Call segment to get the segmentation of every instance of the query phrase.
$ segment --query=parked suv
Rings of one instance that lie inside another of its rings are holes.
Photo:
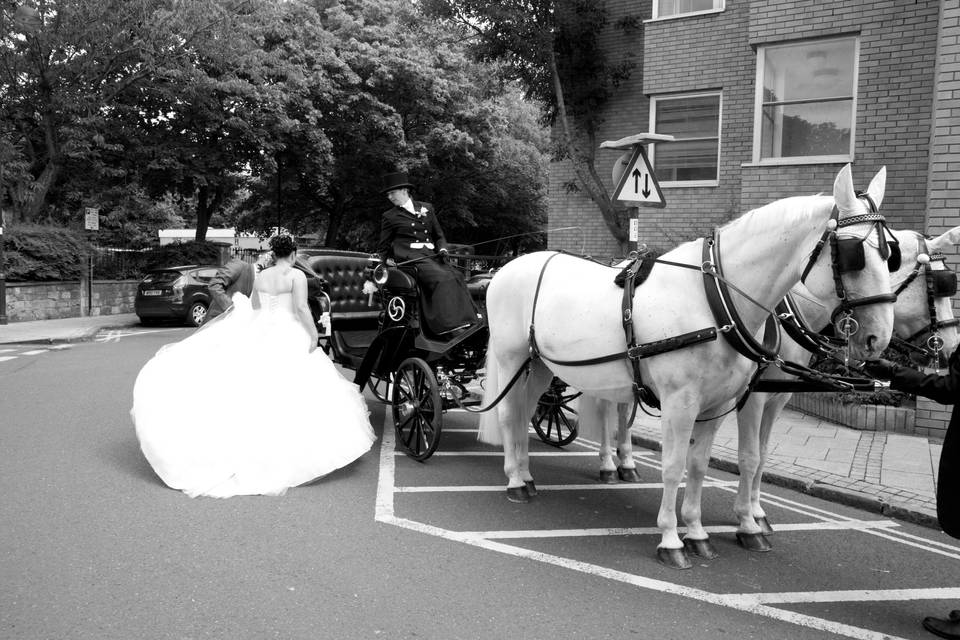
[[[204,320],[211,298],[208,286],[210,281],[217,274],[218,265],[185,265],[150,271],[139,284],[136,295],[134,309],[142,324],[163,320],[179,320],[193,326],[199,326]]]

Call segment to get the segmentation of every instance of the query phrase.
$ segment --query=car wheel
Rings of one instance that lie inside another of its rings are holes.
[[[196,327],[202,325],[207,313],[207,306],[201,302],[196,302],[191,305],[187,315],[187,322],[192,326]]]

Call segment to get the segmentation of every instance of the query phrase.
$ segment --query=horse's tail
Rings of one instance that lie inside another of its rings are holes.
[[[487,407],[500,394],[500,365],[488,343],[485,367],[484,393],[482,406]],[[494,406],[480,415],[478,438],[481,442],[500,446],[503,442],[500,424],[498,407]]]

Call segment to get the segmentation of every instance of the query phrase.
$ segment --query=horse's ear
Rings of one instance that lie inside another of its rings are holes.
[[[868,187],[866,192],[878,209],[880,208],[885,194],[886,174],[886,168],[884,165],[877,173]]]
[[[850,165],[848,164],[841,169],[836,178],[833,189],[833,195],[835,203],[840,213],[840,217],[848,216],[854,214],[857,210],[856,205],[857,199],[853,185]]]
[[[932,251],[937,251],[942,252],[951,247],[960,244],[960,225],[949,230],[943,234],[927,242],[928,249]]]

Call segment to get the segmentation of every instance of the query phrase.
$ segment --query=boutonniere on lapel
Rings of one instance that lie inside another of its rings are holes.
[[[415,212],[413,213],[419,217],[424,217],[428,213],[428,209],[422,206],[418,209],[415,208]]]

